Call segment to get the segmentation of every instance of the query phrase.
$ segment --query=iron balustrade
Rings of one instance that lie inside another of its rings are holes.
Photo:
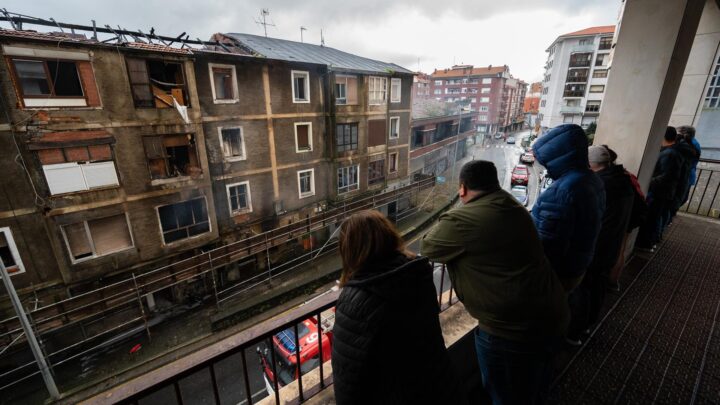
[[[191,386],[193,395],[203,395],[198,390],[198,380],[203,372],[210,375],[210,392],[205,392],[204,398],[212,400],[208,403],[220,404],[223,391],[217,377],[217,364],[238,355],[242,375],[231,375],[230,381],[242,383],[245,399],[239,402],[252,405],[255,401],[248,375],[248,350],[252,355],[260,344],[268,344],[272,365],[273,378],[268,382],[272,387],[274,399],[276,404],[281,404],[280,393],[281,387],[278,380],[276,353],[272,346],[272,336],[289,329],[294,330],[294,347],[291,352],[295,359],[300,358],[300,348],[298,330],[298,324],[309,319],[315,319],[320,335],[317,339],[320,359],[319,366],[303,371],[297,361],[291,366],[297,371],[296,387],[292,387],[288,383],[287,389],[297,388],[298,402],[303,403],[322,390],[328,388],[333,381],[325,376],[323,357],[323,338],[327,335],[332,345],[331,332],[322,330],[323,321],[322,313],[334,309],[341,291],[331,291],[289,311],[281,317],[277,317],[252,327],[200,351],[138,377],[111,390],[113,401],[122,404],[136,404],[160,401],[164,404],[187,404],[189,390],[183,387]],[[441,312],[458,302],[448,278],[446,264],[432,263],[434,270],[439,272],[438,304]],[[304,387],[303,376],[316,371],[320,374],[318,384],[311,387]],[[110,393],[100,393],[104,397]]]
[[[715,218],[720,218],[720,200],[718,196],[720,189],[720,161],[702,159],[696,171],[696,184],[692,186],[689,191],[688,201],[681,207],[681,211],[693,214]]]

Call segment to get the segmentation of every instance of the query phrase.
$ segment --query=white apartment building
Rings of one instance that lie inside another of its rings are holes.
[[[609,70],[610,53],[615,25],[589,28],[559,36],[547,49],[548,59],[546,64],[538,118],[542,131],[566,123],[574,123],[584,127],[596,121],[601,107]]]

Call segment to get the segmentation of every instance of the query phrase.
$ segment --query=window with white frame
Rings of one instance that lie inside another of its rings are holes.
[[[119,186],[119,183],[110,145],[91,145],[87,146],[56,148],[39,150],[38,155],[41,161],[43,170],[51,195],[91,190],[101,188]]]
[[[391,139],[395,139],[399,138],[400,126],[400,118],[398,117],[391,117],[390,119],[389,134],[389,138]]]
[[[205,233],[210,232],[210,223],[208,215],[206,201],[204,197],[198,198],[158,207],[158,215],[164,243],[167,244]]]
[[[384,104],[387,99],[387,78],[381,77],[369,76],[369,104],[373,105]]]
[[[434,82],[436,86],[441,86],[443,83],[443,81],[441,80],[435,80]]]
[[[313,150],[312,138],[312,122],[302,122],[300,123],[295,123],[294,126],[296,148],[296,152],[308,152]]]
[[[315,194],[314,183],[314,169],[309,169],[307,170],[302,170],[297,172],[298,180],[298,186],[299,198],[303,198],[311,196]]]
[[[252,212],[251,196],[249,182],[245,181],[239,183],[229,184],[225,187],[227,192],[230,215],[235,215],[245,213]]]
[[[356,165],[339,168],[337,171],[338,181],[338,194],[345,193],[359,188],[359,167],[360,166]]]
[[[130,231],[127,215],[123,213],[107,217],[87,220],[61,226],[64,239],[71,259],[73,263],[91,259],[123,251],[135,247]]]
[[[400,103],[401,101],[401,86],[402,82],[400,78],[392,78],[391,81],[391,102],[394,103]]]
[[[398,152],[394,152],[389,154],[389,162],[388,169],[389,173],[393,173],[397,172],[398,168],[398,159],[399,155]]]
[[[704,106],[706,108],[720,108],[720,55],[718,55],[715,66],[714,66],[706,94]]]
[[[491,88],[482,88],[481,90],[481,94],[487,94],[491,92]]]
[[[242,127],[220,127],[218,129],[223,155],[225,159],[230,161],[235,160],[245,160],[246,156],[243,132]]]
[[[478,121],[483,122],[487,122],[488,116],[486,115],[479,115],[478,117]]]
[[[442,90],[440,89],[434,89],[434,94],[437,95],[442,94]]]
[[[480,102],[485,103],[489,103],[490,100],[489,97],[481,97]]]
[[[233,103],[239,100],[237,88],[236,70],[234,65],[226,65],[209,63],[209,68],[211,80],[211,87],[214,103],[218,104],[227,103]]]
[[[9,275],[24,273],[25,269],[21,259],[11,231],[9,227],[2,227],[0,230],[0,257]]]
[[[482,84],[492,84],[492,78],[483,78],[482,80]]]
[[[309,83],[310,81],[309,72],[305,71],[297,71],[293,70],[291,73],[292,80],[293,102],[296,103],[310,103],[310,94]]]
[[[473,97],[474,98],[470,98],[470,102],[472,103],[476,103],[477,102],[477,98]]]

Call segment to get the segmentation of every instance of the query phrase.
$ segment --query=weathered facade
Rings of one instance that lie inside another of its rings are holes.
[[[183,256],[305,218],[327,208],[328,204],[383,189],[407,175],[412,73],[398,66],[374,61],[325,47],[281,41],[303,53],[309,45],[349,63],[343,66],[326,64],[317,53],[293,60],[276,55],[264,55],[236,34],[216,34],[227,46],[224,50],[177,48],[146,43],[105,44],[82,37],[1,29],[0,38],[4,60],[0,65],[0,82],[4,112],[0,117],[0,165],[4,198],[0,199],[0,251],[20,292],[46,291],[55,286],[55,298],[67,295],[66,287],[84,290],[133,273],[141,273]]]

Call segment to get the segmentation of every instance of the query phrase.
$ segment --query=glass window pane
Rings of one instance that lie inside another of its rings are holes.
[[[15,69],[22,88],[23,95],[50,95],[50,87],[46,75],[44,62],[38,61],[23,61],[15,60],[14,63]]]

